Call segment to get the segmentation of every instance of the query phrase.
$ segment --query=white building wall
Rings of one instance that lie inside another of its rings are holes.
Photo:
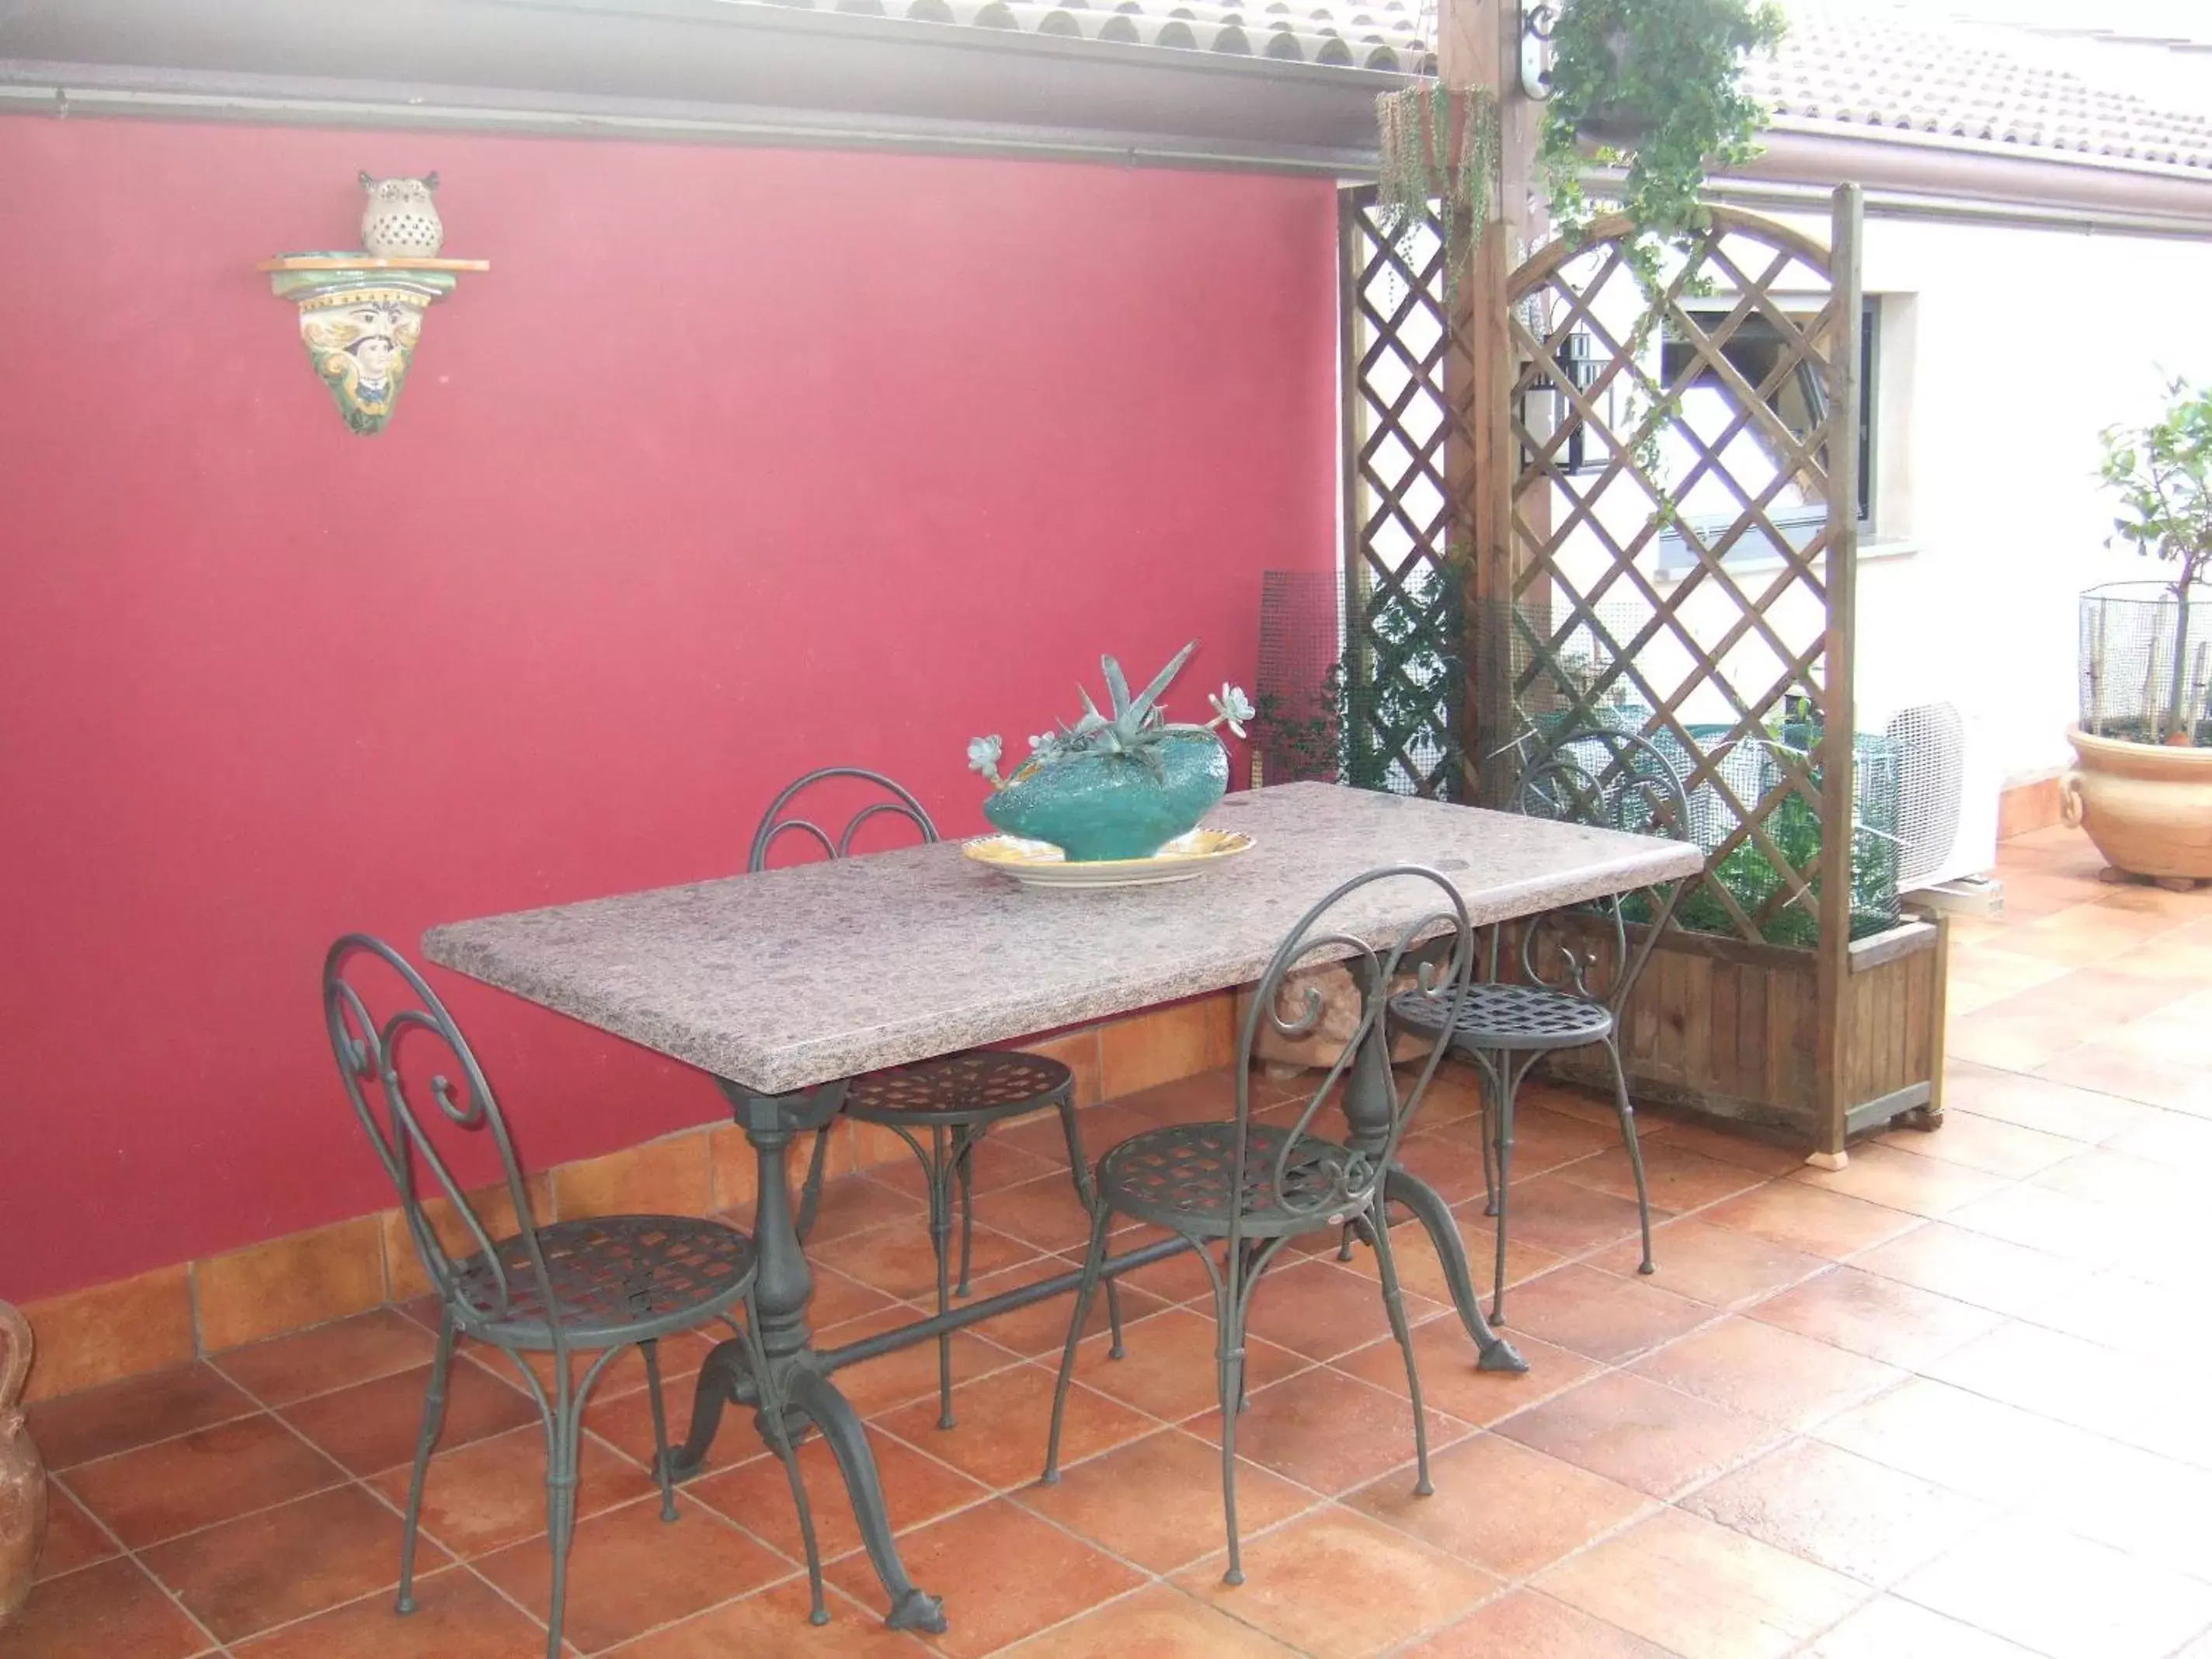
[[[2212,382],[2212,243],[1875,218],[1867,225],[1862,277],[1868,294],[1885,296],[1875,535],[1861,568],[1858,668],[1862,702],[1868,708],[1948,696],[1970,710],[1995,751],[1996,770],[2008,784],[2048,775],[2069,763],[2064,733],[2075,712],[2077,596],[2098,581],[2150,576],[2159,567],[2129,552],[2106,550],[2113,503],[2097,477],[2102,428],[2155,416],[2172,374]],[[1826,222],[1799,221],[1801,228],[1825,241]]]

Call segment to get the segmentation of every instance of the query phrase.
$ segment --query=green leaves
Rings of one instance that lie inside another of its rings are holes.
[[[1678,241],[1707,222],[1699,198],[1708,167],[1740,164],[1757,154],[1756,137],[1768,121],[1765,109],[1741,88],[1744,55],[1778,45],[1788,25],[1779,6],[1754,0],[1566,0],[1552,36],[1553,54],[1540,154],[1555,219],[1567,235],[1580,236],[1594,215],[1580,184],[1584,139],[1595,140],[1598,160],[1626,164],[1621,208],[1644,231]]]
[[[2099,471],[2120,500],[2112,540],[2133,546],[2138,553],[2179,564],[2172,586],[2183,595],[2212,562],[2212,388],[2197,388],[2178,378],[2168,385],[2171,401],[2162,416],[2146,425],[2108,428],[2100,434],[2105,452]]]

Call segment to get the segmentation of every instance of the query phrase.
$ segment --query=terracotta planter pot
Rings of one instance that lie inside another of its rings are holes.
[[[43,1462],[28,1434],[20,1405],[31,1361],[33,1337],[27,1322],[12,1305],[0,1301],[0,1629],[4,1629],[26,1602],[46,1525],[47,1494]]]
[[[2076,729],[2069,733],[2079,762],[2061,783],[2064,821],[2082,828],[2112,866],[2130,873],[2155,878],[2212,879],[2212,749],[2153,745],[2094,737]]]
[[[1326,1069],[1335,1065],[1359,1022],[1362,1004],[1359,991],[1348,971],[1339,966],[1327,965],[1297,971],[1287,982],[1285,1006],[1296,1010],[1293,1000],[1309,985],[1321,991],[1323,1012],[1314,1030],[1301,1038],[1287,1037],[1264,1019],[1254,1043],[1254,1058],[1272,1066]],[[1393,1044],[1393,1060],[1401,1062],[1426,1058],[1429,1041],[1401,1031]],[[1249,988],[1238,992],[1237,1017],[1240,1031],[1250,1007],[1254,993]],[[1418,982],[1410,975],[1401,978],[1395,989],[1413,988]]]

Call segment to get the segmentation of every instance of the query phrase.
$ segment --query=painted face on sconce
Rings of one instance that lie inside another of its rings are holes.
[[[421,331],[423,301],[416,296],[387,292],[337,296],[328,306],[304,308],[301,318],[302,339],[318,371],[330,388],[349,426],[358,434],[379,431],[389,418]]]

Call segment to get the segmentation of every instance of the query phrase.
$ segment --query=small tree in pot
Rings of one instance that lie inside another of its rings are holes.
[[[2212,392],[2178,380],[2169,384],[2169,405],[2155,422],[2105,431],[2102,477],[2119,497],[2111,543],[2128,545],[2169,567],[2146,598],[2129,598],[2123,585],[2083,596],[2082,725],[2069,734],[2079,761],[2062,786],[2066,821],[2083,826],[2115,869],[2181,886],[2212,878],[2212,590],[2203,584],[2212,568]]]
[[[2167,387],[2172,399],[2160,419],[2143,426],[2107,428],[2102,434],[2105,453],[2101,476],[2121,498],[2111,542],[2127,544],[2172,567],[2168,587],[2174,598],[2169,674],[2152,740],[2188,744],[2191,740],[2191,620],[2194,592],[2212,564],[2212,388],[2197,389],[2177,379]]]

